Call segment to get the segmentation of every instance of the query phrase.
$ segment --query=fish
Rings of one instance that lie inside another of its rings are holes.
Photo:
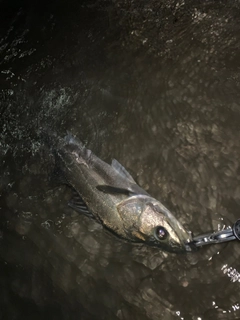
[[[69,201],[68,205],[76,211],[96,220],[117,236],[130,242],[143,243],[172,253],[193,251],[191,233],[186,230],[183,226],[165,206],[137,184],[130,173],[115,159],[109,164],[100,159],[79,140],[69,132],[62,138],[55,136],[56,140],[52,145],[52,150],[55,160],[55,172],[62,182],[72,188],[73,192],[73,198]]]

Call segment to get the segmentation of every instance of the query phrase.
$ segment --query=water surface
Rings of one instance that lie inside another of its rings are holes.
[[[175,255],[142,245],[127,243],[110,234],[97,223],[72,211],[67,205],[72,193],[65,187],[52,189],[48,181],[51,159],[40,137],[43,128],[49,128],[62,136],[69,130],[88,145],[96,154],[106,161],[115,158],[129,169],[140,185],[172,211],[185,227],[196,234],[230,225],[239,217],[240,195],[239,179],[240,135],[240,81],[239,77],[240,9],[238,3],[203,1],[199,4],[192,1],[166,1],[159,3],[152,1],[95,1],[78,3],[63,1],[23,3],[21,7],[18,3],[1,1],[0,75],[1,167],[1,241],[0,249],[1,267],[0,284],[2,289],[0,314],[2,319],[135,319],[139,320],[172,319],[236,319],[240,318],[239,303],[239,243],[235,242],[203,248],[194,254]]]

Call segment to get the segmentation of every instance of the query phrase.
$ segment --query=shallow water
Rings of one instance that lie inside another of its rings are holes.
[[[48,181],[51,159],[40,137],[43,128],[49,128],[62,136],[69,130],[83,141],[105,161],[115,158],[133,173],[139,184],[171,210],[186,228],[197,234],[230,225],[239,217],[240,195],[239,179],[240,133],[240,81],[239,77],[240,9],[237,2],[231,3],[204,1],[198,4],[192,1],[166,1],[160,4],[154,1],[121,1],[116,2],[91,1],[81,3],[61,1],[28,3],[24,2],[21,8],[17,3],[1,1],[0,75],[1,167],[1,234],[0,315],[2,319],[133,319],[139,320],[172,319],[238,319],[240,315],[239,272],[240,268],[238,242],[206,247],[193,254],[175,255],[142,245],[127,243],[110,234],[97,223],[72,211],[67,205],[71,192],[65,187],[52,189]]]

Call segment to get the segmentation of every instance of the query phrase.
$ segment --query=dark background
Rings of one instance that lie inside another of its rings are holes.
[[[48,179],[51,168],[51,158],[41,139],[41,130],[50,128],[62,137],[68,130],[86,143],[98,156],[107,161],[115,157],[132,173],[142,187],[168,207],[185,227],[196,234],[229,226],[239,217],[240,197],[239,134],[240,112],[240,61],[239,57],[240,29],[240,5],[238,1],[59,1],[0,1],[0,192],[0,319],[135,319],[139,320],[172,319],[239,319],[239,269],[239,242],[206,247],[193,254],[174,255],[142,245],[125,242],[106,232],[98,223],[72,212],[67,203],[71,195],[66,187],[51,189]]]

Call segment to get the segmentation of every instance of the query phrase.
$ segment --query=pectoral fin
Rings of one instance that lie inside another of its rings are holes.
[[[68,202],[68,205],[76,211],[82,214],[84,214],[88,216],[93,217],[92,213],[89,210],[87,206],[83,200],[82,199],[80,195],[74,189],[74,195],[72,199]]]
[[[129,196],[135,195],[136,194],[132,191],[128,189],[121,188],[107,185],[99,185],[95,187],[100,191],[104,193],[111,194],[121,194]]]

